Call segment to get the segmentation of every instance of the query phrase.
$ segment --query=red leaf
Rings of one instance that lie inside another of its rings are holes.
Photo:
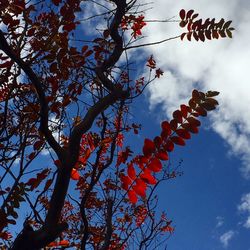
[[[122,184],[122,188],[126,190],[128,190],[129,186],[131,185],[132,181],[128,176],[122,175],[120,177]]]
[[[177,120],[179,122],[177,123],[182,123],[182,112],[179,110],[177,110],[173,112],[173,118]]]
[[[26,184],[26,185],[31,186],[31,190],[35,189],[33,188],[36,184],[37,183],[37,179],[36,178],[32,178],[30,179],[29,179],[27,183]]]
[[[143,153],[145,156],[150,156],[155,150],[155,146],[154,142],[149,139],[145,138],[147,139],[144,140]]]
[[[165,133],[168,137],[171,133],[171,127],[168,121],[164,121],[161,123],[161,127],[164,132],[164,135]]]
[[[187,130],[191,132],[192,133],[198,133],[198,127],[192,125],[188,123],[184,123],[183,125],[182,123],[182,127]]]
[[[6,232],[0,232],[0,238],[6,240],[10,239],[11,237],[12,239],[12,235],[8,232],[4,231]]]
[[[192,33],[193,32],[189,32],[188,31],[187,36],[188,41],[191,41]]]
[[[188,11],[187,14],[186,19],[187,17],[187,19],[191,17],[194,12],[194,10],[192,9]]]
[[[174,229],[174,228],[168,225],[163,227],[160,229],[164,232],[166,232],[173,233]]]
[[[146,195],[146,190],[147,186],[145,182],[141,179],[137,179],[136,182],[136,184],[132,187],[134,191],[135,191],[137,195],[141,196],[143,199]]]
[[[71,174],[71,179],[75,180],[79,180],[80,176],[78,172],[75,168],[73,168]]]
[[[63,26],[63,30],[67,31],[68,32],[69,32],[75,29],[76,28],[76,24],[72,22],[72,23],[67,24]]]
[[[33,153],[29,154],[28,158],[31,160],[34,159],[36,153],[35,152],[31,152]]]
[[[190,113],[190,108],[187,106],[183,104],[181,105],[180,106],[181,112],[183,117],[186,118],[188,114],[189,111]]]
[[[137,196],[134,190],[129,190],[128,192],[128,196],[131,203],[135,204],[138,200]]]
[[[207,112],[203,107],[199,106],[194,110],[197,111],[199,115],[204,117],[207,116]]]
[[[44,190],[45,191],[49,190],[48,189],[51,185],[53,181],[52,179],[48,179],[45,185]]]
[[[58,71],[57,64],[56,62],[55,62],[51,64],[50,67],[50,72],[52,73],[56,73]]]
[[[183,146],[185,145],[185,141],[180,137],[176,136],[173,136],[169,138],[174,142],[174,143],[178,145]]]
[[[57,6],[61,3],[61,0],[52,0],[52,3]]]
[[[82,53],[85,53],[87,51],[88,47],[88,45],[84,45],[82,48]]]
[[[157,136],[154,138],[154,143],[157,148],[158,148],[162,145],[162,141],[161,137]]]
[[[161,151],[157,153],[156,156],[157,158],[163,161],[165,161],[169,159],[167,152],[163,151]]]
[[[109,34],[110,36],[110,31],[111,30],[107,29],[103,31],[103,35],[105,39],[108,38]]]
[[[147,61],[146,67],[147,66],[151,69],[157,68],[156,67],[156,63],[153,57],[153,55],[151,55],[149,59]]]
[[[158,68],[155,73],[155,77],[157,78],[161,78],[159,77],[162,76],[164,72],[159,68]]]
[[[145,169],[145,171],[140,175],[141,179],[142,179],[148,184],[155,185],[157,182],[154,176],[151,175],[151,171],[149,169]]]
[[[176,119],[172,119],[170,122],[170,126],[173,131],[175,131],[176,130],[178,125],[178,121]]]
[[[201,122],[193,117],[188,117],[186,120],[191,124],[189,125],[193,126],[197,127],[201,125]]]
[[[7,68],[12,66],[14,62],[12,61],[8,61],[6,62],[5,62],[1,64],[0,63],[0,68]]]
[[[180,38],[182,39],[180,40],[183,40],[186,34],[187,33],[182,33]]]
[[[150,170],[152,170],[154,172],[158,172],[162,170],[162,164],[160,160],[156,158],[153,158],[149,164],[148,166]]]
[[[40,182],[41,181],[46,178],[49,173],[49,170],[48,169],[44,169],[42,172],[37,174],[37,178]]]
[[[42,181],[46,178],[49,173],[49,170],[48,169],[44,169],[41,173],[38,173],[36,178],[33,178],[29,179],[27,183],[26,184],[26,185],[30,186],[31,191],[38,187]]]
[[[133,166],[133,164],[129,164],[128,167],[127,172],[129,177],[133,180],[136,178],[136,172]]]
[[[61,167],[62,165],[59,159],[58,159],[54,161],[54,163],[57,167]]]
[[[184,129],[177,129],[176,132],[176,134],[184,139],[190,139],[191,137],[190,133],[186,130]]]
[[[89,51],[88,50],[84,56],[86,57],[90,56],[93,52],[94,51],[90,50]]]
[[[40,141],[36,141],[33,146],[34,150],[40,150],[44,143],[44,141],[42,140],[38,140]]]
[[[164,149],[169,152],[172,152],[174,148],[174,144],[171,140],[167,140],[166,144],[164,145]]]
[[[181,9],[179,13],[179,15],[182,20],[186,18],[185,17],[186,13],[184,9]]]
[[[52,90],[52,94],[55,95],[57,90],[58,90],[59,87],[57,79],[54,77],[50,77],[48,80],[51,85]],[[57,72],[57,65],[56,63],[54,64],[56,68],[55,69],[54,71]],[[51,68],[50,71],[52,72]],[[53,65],[52,63],[51,66]]]

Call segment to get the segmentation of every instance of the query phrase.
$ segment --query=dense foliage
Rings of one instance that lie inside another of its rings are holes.
[[[29,1],[21,0],[0,0],[0,192],[1,198],[0,221],[0,236],[2,249],[38,249],[42,248],[113,249],[152,249],[164,243],[174,230],[171,220],[164,212],[159,217],[156,211],[157,199],[155,192],[156,188],[162,181],[177,177],[180,173],[177,168],[168,164],[168,154],[174,150],[175,146],[184,146],[191,135],[197,133],[200,125],[199,116],[206,116],[208,111],[215,109],[218,102],[213,98],[220,93],[213,91],[205,93],[194,89],[190,101],[173,112],[173,120],[161,122],[161,132],[152,139],[146,138],[141,150],[135,149],[126,143],[126,138],[140,132],[141,126],[136,119],[136,114],[131,117],[131,106],[135,98],[140,98],[147,85],[163,76],[163,72],[157,65],[154,56],[149,54],[144,62],[136,62],[127,53],[149,44],[140,44],[144,26],[148,24],[144,16],[144,2],[133,0],[92,1],[76,0]],[[232,36],[230,23],[221,19],[217,24],[214,19],[203,22],[193,10],[180,10],[180,27],[188,29],[178,39],[182,38],[201,40]],[[139,75],[134,71],[142,67],[145,75]],[[101,29],[94,28],[96,24],[101,24]],[[14,234],[17,229],[20,233]]]

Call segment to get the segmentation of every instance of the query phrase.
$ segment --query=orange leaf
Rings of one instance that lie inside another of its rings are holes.
[[[78,172],[75,168],[73,168],[71,174],[71,179],[75,180],[79,180],[80,176]]]
[[[55,241],[50,243],[46,246],[50,247],[54,247],[58,246],[58,243]]]
[[[65,247],[69,245],[69,241],[67,240],[62,240],[58,242],[58,246],[64,246]]]

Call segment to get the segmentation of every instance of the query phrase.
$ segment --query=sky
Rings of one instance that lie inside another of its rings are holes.
[[[145,133],[154,135],[160,121],[171,117],[172,112],[189,99],[193,88],[204,91],[213,90],[221,92],[218,98],[220,104],[218,110],[209,113],[209,119],[203,120],[201,132],[189,141],[187,146],[175,151],[172,156],[173,164],[183,159],[182,168],[184,175],[176,180],[166,183],[159,188],[158,193],[160,198],[159,209],[165,209],[172,219],[176,229],[168,244],[170,250],[217,250],[221,249],[244,250],[250,249],[250,135],[250,91],[249,69],[250,61],[250,2],[246,0],[222,0],[218,1],[210,0],[183,0],[179,1],[169,0],[159,0],[154,2],[146,13],[146,20],[162,20],[174,17],[173,20],[177,20],[180,9],[194,9],[204,21],[207,17],[218,19],[233,20],[232,26],[236,29],[233,34],[233,39],[222,39],[203,42],[172,40],[160,45],[146,48],[144,52],[153,54],[159,67],[164,70],[164,76],[150,85],[145,96],[145,109],[142,115]],[[148,23],[142,34],[147,37],[143,42],[154,42],[179,35],[183,32],[176,22],[155,22]]]

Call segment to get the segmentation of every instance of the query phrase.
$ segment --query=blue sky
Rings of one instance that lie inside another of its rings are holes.
[[[246,250],[250,249],[250,184],[249,180],[250,166],[250,118],[248,110],[250,102],[250,86],[248,69],[250,64],[250,52],[249,45],[250,31],[245,28],[250,26],[250,2],[245,0],[197,1],[186,0],[188,1],[159,0],[152,5],[152,9],[145,14],[147,19],[157,19],[161,20],[178,15],[179,10],[183,8],[187,10],[192,9],[199,13],[202,18],[213,17],[233,20],[233,25],[236,29],[233,39],[214,41],[204,43],[173,41],[157,46],[148,48],[146,53],[153,53],[158,62],[158,66],[165,71],[164,77],[150,86],[145,99],[149,108],[142,117],[145,130],[153,135],[159,127],[160,120],[171,117],[172,112],[188,100],[193,88],[197,88],[204,91],[211,90],[220,91],[219,101],[220,105],[217,111],[210,113],[209,119],[203,121],[201,132],[187,143],[187,146],[175,151],[172,155],[173,162],[183,158],[182,168],[184,172],[183,176],[161,186],[158,191],[160,199],[159,209],[165,209],[176,227],[175,233],[169,240],[169,249],[178,250],[215,250],[219,249]],[[146,42],[154,42],[180,34],[181,30],[176,23],[149,23],[145,30]]]
[[[175,232],[168,241],[168,249],[179,250],[210,250],[229,249],[246,250],[250,249],[249,229],[244,226],[248,215],[247,211],[240,211],[238,207],[242,203],[241,200],[242,195],[248,193],[250,188],[249,180],[243,177],[239,169],[242,163],[238,157],[228,153],[231,149],[220,136],[211,130],[209,121],[204,118],[199,134],[193,136],[187,143],[185,147],[176,147],[176,149],[171,155],[171,164],[177,164],[182,159],[181,169],[184,173],[182,176],[164,183],[160,186],[157,192],[159,199],[158,211],[165,210],[169,218],[173,220],[173,224],[175,227]],[[142,112],[143,129],[140,137],[153,137],[159,129],[160,119],[157,112],[152,112],[147,109]],[[143,138],[138,138],[139,143]]]

